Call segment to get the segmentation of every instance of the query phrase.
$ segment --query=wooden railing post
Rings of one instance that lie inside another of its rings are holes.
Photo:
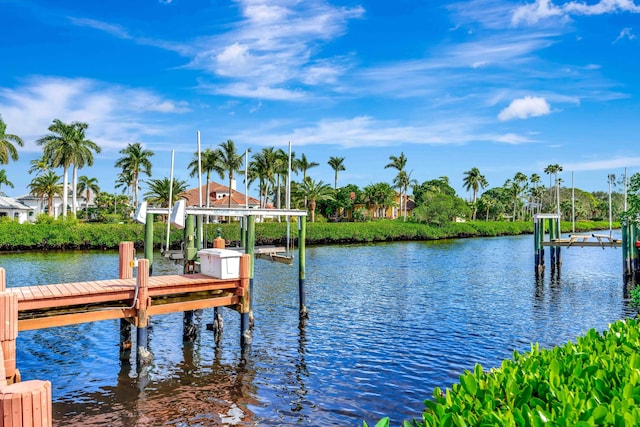
[[[248,254],[244,254],[240,256],[239,265],[239,271],[241,300],[239,308],[241,318],[241,337],[240,342],[242,347],[250,345],[252,341],[252,335],[250,325],[251,299],[251,256]]]
[[[0,267],[0,339],[1,343],[0,350],[0,418],[3,427],[33,426],[52,427],[52,411],[51,382],[35,380],[19,382],[19,375],[16,368],[16,340],[18,333],[18,307],[17,294],[6,291],[6,274],[5,269]]]
[[[12,384],[16,375],[16,341],[18,333],[18,301],[17,294],[6,290],[6,272],[4,268],[0,267],[0,345],[3,351],[3,367],[4,375],[0,380],[6,380]]]
[[[119,246],[119,279],[129,279],[133,277],[134,255],[134,246],[133,242],[121,242]],[[130,356],[131,345],[131,325],[127,319],[120,319],[120,341],[119,345],[120,353],[120,360],[128,360]]]
[[[148,330],[149,322],[148,309],[151,304],[148,290],[149,274],[149,260],[141,258],[138,262],[138,270],[137,279],[138,293],[136,303],[137,314],[136,318],[137,334],[137,365],[139,369],[148,363],[151,359],[151,355],[148,349]]]

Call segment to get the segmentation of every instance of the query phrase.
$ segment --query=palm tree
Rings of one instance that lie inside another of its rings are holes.
[[[337,189],[338,177],[338,172],[346,170],[344,164],[345,157],[337,157],[331,156],[328,162],[328,163],[334,171],[335,172],[334,177],[334,189]]]
[[[47,172],[50,167],[49,161],[44,154],[39,158],[30,160],[31,166],[27,173],[31,174],[35,172],[36,176],[37,176],[41,173]]]
[[[46,200],[48,207],[48,216],[54,216],[53,201],[55,197],[60,195],[64,192],[59,182],[60,178],[54,171],[49,171],[44,174],[34,178],[29,185],[30,193],[35,196]]]
[[[400,176],[402,175],[407,162],[407,159],[403,152],[401,152],[400,156],[388,156],[391,162],[385,165],[385,169],[388,168],[392,168],[398,170],[398,175],[394,181],[394,184],[399,188],[400,196],[400,210],[402,215],[404,192],[403,194],[404,187],[404,183],[406,177]]]
[[[409,186],[416,185],[418,184],[417,180],[411,178],[412,171],[408,173],[403,170],[394,178],[394,185],[399,188],[400,188],[401,200],[400,199],[401,205],[400,207],[402,212],[403,194],[404,196],[404,216],[403,220],[406,221],[407,215],[407,206],[408,194],[407,196]]]
[[[260,188],[260,198],[263,202],[262,207],[265,207],[269,193],[269,188],[270,184],[275,184],[275,178],[278,159],[278,152],[272,147],[265,147],[259,152],[253,155],[252,160],[249,166],[252,176],[259,178]]]
[[[150,177],[152,165],[149,159],[154,155],[153,151],[144,149],[141,143],[130,143],[128,146],[119,152],[124,156],[116,161],[115,166],[123,169],[123,177],[128,175],[131,179],[129,186],[132,190],[134,207],[137,207],[138,203],[138,195],[140,174],[143,173]]]
[[[477,167],[473,167],[468,171],[464,172],[465,177],[463,181],[464,186],[466,191],[473,190],[473,209],[472,220],[476,219],[477,208],[476,204],[477,198],[477,194],[480,188],[484,189],[484,188],[488,186],[488,182],[483,174],[482,175]]]
[[[180,194],[186,191],[187,186],[186,181],[173,179],[173,185],[171,185],[170,179],[165,177],[161,179],[151,179],[148,184],[149,190],[143,195],[147,201],[160,207],[167,207],[177,202],[180,198]],[[170,192],[171,194],[171,200],[170,197]]]
[[[1,170],[0,171],[0,186],[2,185],[6,185],[12,188],[14,188],[14,186],[12,182],[8,180],[6,173],[7,172],[3,169]],[[2,191],[0,191],[0,195],[3,195]]]
[[[561,165],[557,164],[549,164],[544,170],[545,174],[549,174],[550,180],[550,184],[549,188],[550,192],[550,206],[552,204],[551,200],[553,200],[553,196],[551,192],[553,185],[551,179],[551,175],[555,176],[554,177],[554,182],[556,183],[558,196],[557,205],[557,212],[559,213],[560,200],[559,199],[559,185],[560,183],[558,179],[558,173],[562,172],[563,169]]]
[[[98,194],[100,191],[97,178],[90,178],[84,175],[79,177],[78,178],[77,192],[86,192],[86,218],[88,221],[89,217],[88,208],[90,201],[91,194]]]
[[[293,161],[293,166],[294,170],[303,172],[303,181],[306,179],[308,170],[314,167],[319,166],[319,163],[315,162],[309,162],[304,153],[303,153],[300,158]]]
[[[37,145],[44,145],[43,152],[44,156],[52,167],[63,167],[63,217],[66,217],[66,211],[68,195],[68,168],[73,164],[73,178],[72,182],[73,198],[73,205],[72,207],[74,214],[76,210],[76,191],[75,186],[77,178],[77,169],[82,167],[86,164],[93,165],[93,152],[100,153],[100,147],[91,140],[86,139],[85,132],[89,125],[81,122],[74,122],[70,124],[64,123],[58,119],[54,119],[48,129],[51,133],[37,140]]]
[[[133,176],[133,172],[129,170],[124,170],[118,174],[115,183],[115,188],[122,188],[122,194],[129,193],[128,197],[132,194],[133,188],[132,189]],[[140,186],[138,186],[138,190],[140,190]],[[139,184],[141,181],[139,179]]]
[[[327,200],[332,200],[334,191],[329,184],[325,184],[322,180],[318,181],[315,181],[308,177],[298,186],[297,190],[300,198],[304,198],[308,201],[309,209],[311,213],[311,222],[315,222],[315,213],[317,202]]]
[[[21,138],[16,135],[6,133],[6,125],[0,115],[0,164],[8,164],[9,160],[10,159],[14,161],[18,160],[18,154],[17,150],[13,144],[14,143],[22,147],[24,144]]]
[[[228,140],[220,144],[220,165],[223,171],[227,173],[229,181],[229,189],[228,208],[231,209],[231,201],[233,193],[232,183],[233,181],[235,172],[240,172],[243,164],[243,155],[238,154],[236,150],[235,144],[230,138]],[[230,224],[231,218],[229,215],[228,221]]]
[[[364,188],[364,198],[370,208],[373,207],[374,217],[384,217],[383,211],[386,211],[386,207],[395,204],[395,191],[388,183],[380,182],[381,183],[372,184]]]
[[[210,207],[210,193],[209,188],[211,177],[211,172],[216,172],[222,180],[224,177],[224,171],[220,164],[220,151],[208,148],[200,153],[200,170],[206,174],[206,207]],[[198,167],[198,153],[196,152],[191,162],[189,163],[188,168],[190,171],[190,176],[193,177],[197,176],[199,172]]]

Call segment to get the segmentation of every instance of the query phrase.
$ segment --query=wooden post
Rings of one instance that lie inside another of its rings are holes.
[[[138,262],[138,271],[137,278],[138,294],[136,302],[137,315],[136,316],[137,338],[137,367],[140,369],[151,360],[151,355],[148,349],[148,333],[149,319],[147,309],[151,306],[151,301],[148,292],[149,270],[149,261],[146,259],[140,259]]]
[[[635,242],[632,242],[630,238],[630,223],[626,220],[621,223],[622,245],[622,250],[623,272],[623,277],[626,281],[631,277],[632,271],[632,261],[631,254],[634,248],[633,246]]]
[[[0,419],[3,427],[20,427],[31,426],[52,427],[52,403],[51,384],[49,381],[33,380],[8,385],[5,380],[5,375],[4,368],[0,366]],[[0,357],[4,358],[4,354],[0,347]]]
[[[556,255],[555,257],[556,261],[556,265],[558,273],[560,272],[561,264],[562,266],[561,250],[561,246],[559,245],[555,247]],[[556,230],[556,234],[555,238],[560,239],[562,234],[561,225],[561,219],[559,215],[557,219]]]
[[[196,215],[196,251],[202,249],[203,247],[203,217],[202,215],[198,215],[197,217]]]
[[[255,215],[249,215],[246,217],[247,223],[247,237],[245,249],[245,253],[250,256],[249,285],[249,298],[253,298],[254,277],[255,249]],[[253,306],[252,301],[250,301],[250,305],[249,318],[250,324],[252,327],[254,319],[252,308]]]
[[[555,247],[551,245],[550,250],[550,263],[552,270],[553,272],[556,266],[556,256]],[[552,241],[555,237],[555,229],[556,223],[552,220],[554,219],[548,219],[549,233],[550,241]]]
[[[534,269],[537,276],[542,274],[544,271],[544,259],[542,247],[543,237],[540,233],[544,231],[544,227],[541,226],[544,220],[541,221],[537,216],[534,216]]]
[[[191,274],[195,273],[195,263],[197,256],[196,242],[197,238],[197,230],[195,218],[195,215],[189,214],[186,218],[183,233],[183,241],[185,242],[184,253],[184,263],[183,274]],[[183,312],[183,341],[192,342],[196,339],[196,328],[194,324],[194,312],[191,310]]]
[[[240,246],[244,248],[246,248],[246,223],[247,221],[246,216],[240,218]]]
[[[17,294],[6,289],[6,272],[4,268],[0,267],[0,347],[3,351],[2,368],[3,373],[1,376],[0,381],[11,383],[13,382],[17,372],[16,365],[16,341],[18,333],[18,303]]]
[[[148,212],[146,216],[145,229],[144,252],[144,258],[148,260],[149,264],[149,275],[152,275],[153,264],[154,236],[154,224],[153,226],[154,218],[154,214]]]
[[[241,283],[240,287],[241,297],[241,301],[239,309],[241,317],[241,335],[240,342],[242,348],[251,344],[252,340],[251,325],[250,326],[251,300],[251,256],[247,254],[243,254],[240,259],[239,272]]]
[[[133,277],[134,250],[134,246],[133,242],[121,242],[119,246],[119,279],[129,279]],[[129,360],[131,347],[131,333],[130,324],[127,319],[120,319],[120,340],[119,344],[120,354],[120,360]]]
[[[306,272],[305,271],[305,257],[306,235],[306,217],[302,216],[298,218],[298,224],[299,228],[298,233],[298,240],[299,252],[298,256],[299,270],[299,314],[301,318],[307,318],[308,314],[306,306],[305,279]]]

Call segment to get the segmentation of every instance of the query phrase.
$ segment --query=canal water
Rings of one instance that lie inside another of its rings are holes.
[[[153,317],[149,341],[154,360],[149,369],[137,374],[134,360],[127,364],[119,361],[117,320],[19,333],[17,363],[24,379],[49,379],[53,387],[54,425],[113,426],[298,426],[361,426],[364,419],[370,424],[387,415],[395,426],[403,425],[401,421],[419,417],[435,386],[445,388],[458,381],[460,374],[478,363],[488,369],[537,342],[547,348],[573,340],[590,329],[604,330],[610,322],[636,315],[625,297],[620,249],[576,248],[563,249],[562,276],[553,279],[548,270],[540,280],[534,276],[532,235],[440,241],[307,247],[307,304],[310,318],[303,324],[298,319],[297,267],[259,260],[255,263],[254,334],[252,347],[242,354],[239,347],[239,314],[224,308],[224,335],[218,343],[205,326],[212,321],[212,310],[197,311],[198,336],[194,343],[182,343],[182,314]],[[6,268],[8,286],[15,286],[113,278],[117,276],[118,258],[114,251],[0,254],[0,265]],[[182,268],[156,255],[153,274],[180,272]]]

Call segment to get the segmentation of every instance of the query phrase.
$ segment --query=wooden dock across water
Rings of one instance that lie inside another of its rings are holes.
[[[148,277],[147,292],[148,301],[140,302],[136,291],[138,279],[132,278],[19,287],[9,288],[18,295],[18,306],[19,316],[18,327],[20,331],[67,325],[102,320],[127,318],[134,319],[141,304],[148,304],[147,311],[148,316],[214,307],[238,305],[248,293],[248,275],[245,279],[247,283],[244,287],[241,279],[218,279],[200,274],[153,276]]]

